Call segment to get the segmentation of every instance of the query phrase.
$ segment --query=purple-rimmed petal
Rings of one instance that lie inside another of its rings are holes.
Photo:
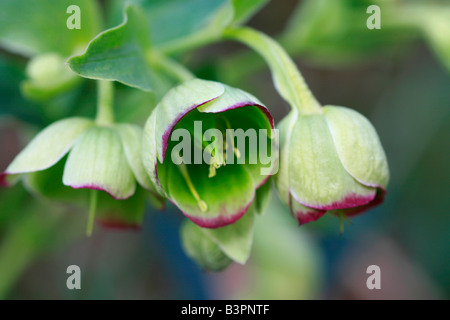
[[[68,157],[65,167],[63,177],[63,183],[74,188],[86,188],[105,191],[117,199],[125,199],[134,194],[136,186],[135,178],[126,158],[119,135],[114,129],[103,127],[91,127],[82,134]]]
[[[330,131],[329,131],[324,115],[301,115],[293,128],[289,151],[289,186],[292,197],[297,201],[305,206],[319,210],[333,210],[366,205],[374,199],[376,192],[375,188],[365,186],[358,182],[346,171],[341,162],[336,151]]]
[[[164,166],[169,166],[168,173],[165,177],[168,181],[161,181],[163,185],[167,186],[167,192],[172,202],[192,221],[202,227],[209,228],[217,228],[232,224],[241,218],[247,211],[255,196],[255,187],[251,176],[245,166],[234,164],[227,165],[217,170],[216,177],[208,178],[208,165],[188,165],[187,169],[192,181],[192,183],[201,200],[206,204],[206,211],[199,206],[199,202],[192,193],[185,179],[179,170],[178,166],[171,163],[166,163],[158,166],[158,170]]]
[[[93,121],[83,118],[69,118],[53,123],[42,131],[28,144],[26,148],[19,153],[5,171],[4,175],[18,174],[44,170],[56,164],[70,150],[81,133],[93,125]]]
[[[375,198],[370,202],[367,204],[362,206],[351,208],[343,209],[343,211],[346,215],[350,217],[358,215],[366,211],[383,203],[386,193],[386,191],[380,188],[377,191]]]
[[[155,110],[155,119],[156,147],[158,159],[163,164],[168,143],[169,138],[175,126],[187,113],[212,100],[216,99],[224,93],[224,86],[217,82],[197,79],[193,79],[182,84],[172,89],[168,92],[157,106]]]
[[[156,169],[158,160],[156,142],[156,110],[153,110],[150,116],[145,125],[142,140],[142,162],[145,169],[156,190],[161,196],[165,196],[165,192],[160,183],[158,179]]]
[[[375,187],[386,188],[389,180],[389,171],[386,157],[384,151],[377,134],[371,123],[363,116],[352,109],[341,107],[328,106],[324,108],[325,118],[333,139],[336,150],[342,164],[349,174],[358,181],[366,186]]]
[[[325,210],[319,210],[307,207],[298,202],[291,196],[289,196],[289,207],[292,215],[297,219],[299,226],[315,221],[322,217],[326,212]]]

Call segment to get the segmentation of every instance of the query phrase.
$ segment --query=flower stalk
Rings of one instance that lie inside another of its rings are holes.
[[[97,104],[97,113],[95,121],[97,125],[104,126],[108,126],[114,123],[114,112],[113,108],[114,94],[114,85],[112,81],[102,80],[97,82],[98,89]]]
[[[301,114],[321,114],[322,112],[320,105],[310,90],[304,79],[295,64],[283,48],[273,39],[261,32],[247,27],[231,29],[225,30],[223,36],[227,39],[238,41],[250,47],[263,57],[269,66],[271,70],[276,89],[287,102]]]

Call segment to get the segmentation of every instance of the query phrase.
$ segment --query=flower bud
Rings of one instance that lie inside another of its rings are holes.
[[[45,53],[32,58],[28,64],[26,71],[28,79],[23,82],[21,86],[24,95],[33,100],[37,100],[37,101],[49,99],[58,94],[71,88],[82,79],[80,78],[65,65],[65,59],[57,53]]]
[[[299,114],[293,110],[280,124],[280,169],[275,178],[275,185],[283,201],[288,204],[292,213],[297,219],[300,225],[316,220],[329,211],[333,214],[351,216],[362,212],[382,202],[389,179],[389,171],[385,154],[375,130],[368,120],[356,111],[344,107],[326,106],[321,114]]]

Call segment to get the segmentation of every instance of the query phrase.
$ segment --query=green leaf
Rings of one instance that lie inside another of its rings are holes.
[[[65,167],[63,178],[63,183],[74,188],[87,188],[103,190],[109,193],[116,199],[125,199],[134,194],[136,186],[135,179],[127,160],[119,135],[114,129],[103,127],[91,127],[82,134],[68,157]]]
[[[84,48],[88,43],[99,31],[99,24],[101,20],[96,1],[88,0],[36,0],[30,1],[2,0],[0,3],[0,46],[12,51],[28,56],[30,56],[41,53],[53,52],[57,52],[64,56],[68,56]],[[80,7],[81,13],[81,29],[75,29],[69,30],[65,24],[70,15],[66,13],[67,9],[70,5],[76,5]]]
[[[172,53],[196,47],[215,40],[219,38],[223,30],[231,21],[233,17],[233,7],[228,0],[133,0],[130,2],[140,4],[145,11],[148,17],[147,29],[152,38],[152,44],[160,51],[166,53]],[[120,0],[115,8],[116,12],[121,9],[125,1]]]
[[[268,0],[231,0],[234,8],[234,13],[233,24],[243,24],[247,21],[263,7],[270,1]]]
[[[324,112],[328,127],[333,137],[334,144],[340,159],[345,168],[355,179],[364,184],[370,186],[379,186],[385,189],[387,186],[389,178],[389,171],[386,156],[377,134],[371,123],[363,116],[357,112],[349,108],[330,106],[325,106]]]
[[[68,64],[73,71],[84,77],[94,79],[113,80],[147,91],[153,91],[159,94],[165,93],[172,85],[168,80],[150,67],[149,63],[150,41],[150,37],[147,31],[143,26],[147,24],[145,14],[136,6],[128,6],[125,14],[123,23],[117,27],[104,31],[92,40],[84,54],[70,58]]]
[[[225,255],[218,245],[202,232],[202,228],[193,223],[187,219],[183,223],[180,230],[180,234],[183,247],[187,255],[203,268],[209,271],[221,271],[230,265],[233,261],[226,255]]]
[[[54,123],[49,126],[39,133],[13,161],[6,170],[7,174],[25,173],[47,169],[55,164],[71,149],[79,135],[94,124],[91,120],[83,118],[68,118]]]
[[[233,224],[221,228],[213,229],[201,228],[204,234],[217,244],[222,251],[231,259],[236,262],[244,265],[250,256],[253,241],[254,219],[254,215],[253,208],[250,208],[246,214],[239,220]]]

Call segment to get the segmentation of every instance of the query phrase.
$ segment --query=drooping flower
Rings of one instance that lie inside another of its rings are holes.
[[[85,193],[67,193],[68,189],[89,189],[105,191],[112,197],[100,196],[99,203],[104,205],[99,208],[98,220],[104,225],[116,227],[133,227],[137,225],[143,214],[143,201],[139,213],[134,213],[136,198],[144,199],[141,191],[137,190],[136,180],[141,187],[156,192],[142,165],[141,156],[142,129],[136,125],[128,124],[112,124],[108,126],[97,125],[93,120],[87,118],[73,117],[55,122],[42,131],[21,151],[7,168],[0,176],[0,184],[4,186],[14,183],[19,179],[23,179],[26,187],[37,194],[60,200],[72,200],[81,201],[86,198]],[[127,202],[129,206],[128,216],[123,214],[120,205],[112,204],[112,199],[123,200],[133,198]]]
[[[255,196],[255,190],[264,184],[275,167],[273,142],[274,138],[272,117],[265,106],[258,99],[243,91],[217,82],[195,79],[186,82],[170,90],[156,107],[145,125],[142,149],[144,167],[159,191],[178,207],[188,218],[201,227],[215,228],[234,223],[246,213]],[[268,157],[269,161],[260,157],[263,152]]]
[[[354,110],[342,107],[330,106],[324,106],[321,113],[311,114],[303,114],[293,111],[279,124],[280,140],[280,168],[275,178],[275,184],[282,200],[289,205],[291,212],[297,219],[300,225],[319,219],[328,211],[333,214],[340,216],[353,216],[381,203],[384,197],[389,178],[389,170],[385,154],[375,130],[369,121],[363,116]]]

